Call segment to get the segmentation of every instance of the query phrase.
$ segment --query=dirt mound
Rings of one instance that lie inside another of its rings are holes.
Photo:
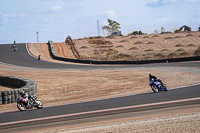
[[[155,51],[152,49],[147,49],[143,51],[147,52],[150,51]]]
[[[185,50],[181,48],[177,50],[176,51],[176,52],[185,51]]]
[[[150,38],[148,36],[144,36],[143,38]]]
[[[121,54],[117,54],[116,57],[121,60],[123,60],[124,58],[124,60],[128,58],[134,58],[132,57],[134,56],[123,53],[119,53]]]
[[[152,41],[151,41],[146,44],[156,44]]]
[[[133,47],[128,50],[140,50],[136,47]]]
[[[160,51],[169,51],[169,49],[163,49]]]
[[[176,53],[172,53],[167,56],[169,58],[174,58],[178,56]]]
[[[107,45],[114,44],[112,42],[103,40],[91,40],[87,43],[92,44],[109,44]]]
[[[137,38],[139,37],[134,36],[129,39]]]
[[[188,37],[195,36],[193,34],[187,34],[186,37]]]
[[[139,41],[134,43],[132,44],[143,44],[143,43]]]
[[[184,47],[184,45],[180,44],[178,44],[174,47]]]
[[[163,38],[166,39],[173,39],[173,37],[165,37],[167,38]]]
[[[151,36],[154,37],[160,37],[157,35],[153,35],[155,36]]]
[[[173,38],[184,38],[181,36],[176,36]]]
[[[165,56],[161,53],[159,53],[154,56],[159,57],[161,58]]]
[[[118,45],[118,46],[115,47],[117,48],[125,47],[122,45]]]
[[[182,56],[187,56],[189,54],[187,52],[183,52],[178,55]]]
[[[189,47],[193,47],[197,45],[191,44],[186,45]]]
[[[91,47],[98,48],[112,48],[114,46],[112,45],[103,45],[105,44],[99,45],[100,44],[96,45],[95,45]]]
[[[113,49],[108,49],[110,50],[106,50],[104,51],[108,54],[106,55],[110,55],[120,53],[118,51]]]
[[[112,39],[115,39],[115,36],[111,35],[109,36],[105,37],[107,38]]]
[[[120,53],[116,50],[110,49],[95,49],[94,52],[96,54],[104,54],[108,55]]]
[[[123,39],[125,40],[121,40],[120,43],[127,42],[129,41],[127,40]]]
[[[80,47],[80,49],[84,49],[89,48],[87,46],[84,46]]]

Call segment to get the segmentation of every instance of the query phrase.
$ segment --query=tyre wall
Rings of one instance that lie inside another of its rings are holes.
[[[37,83],[35,81],[28,79],[19,77],[11,76],[4,76],[0,75],[0,87],[1,85],[4,86],[9,86],[10,88],[10,86],[14,89],[5,91],[0,91],[0,105],[3,104],[7,104],[16,102],[16,100],[19,96],[20,90],[22,90],[29,95],[37,95]]]
[[[200,56],[185,57],[177,58],[160,59],[156,60],[146,60],[130,61],[125,61],[127,60],[121,61],[103,61],[87,60],[73,59],[61,57],[57,55],[54,49],[53,42],[54,41],[48,41],[49,48],[50,54],[53,59],[64,61],[77,63],[94,64],[140,64],[157,63],[174,62],[192,61],[195,61],[200,60]],[[70,36],[68,36],[66,40],[69,39],[72,41],[72,45],[73,43],[73,42]]]
[[[78,60],[80,57],[79,53],[74,44],[70,36],[68,36],[65,41],[67,44],[68,40],[72,43],[68,43],[70,44],[70,49],[71,47],[72,52]]]

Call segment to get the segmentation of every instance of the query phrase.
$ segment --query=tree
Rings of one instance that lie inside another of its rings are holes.
[[[200,31],[200,26],[199,26],[198,30],[199,29],[198,31]]]
[[[160,32],[158,30],[154,30],[154,34],[158,34]]]
[[[102,27],[103,31],[104,29],[108,31],[108,35],[112,35],[110,34],[115,31],[120,31],[118,30],[122,27],[119,27],[120,24],[115,21],[113,21],[109,19],[108,20],[109,25],[108,26],[104,26]]]
[[[165,31],[164,27],[161,27],[161,33],[164,33]]]

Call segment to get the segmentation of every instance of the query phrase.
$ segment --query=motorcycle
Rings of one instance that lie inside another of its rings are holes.
[[[17,47],[14,47],[14,52],[18,51],[17,50]]]
[[[42,109],[43,108],[43,104],[40,100],[36,100],[37,98],[37,97],[35,94],[34,96],[30,96],[27,98],[23,98],[21,97],[17,98],[16,102],[17,100],[17,108],[21,111],[23,111],[27,109],[26,106],[28,102],[29,99],[29,104],[30,104],[28,109],[30,109],[34,107],[36,107],[38,109]]]
[[[41,55],[39,55],[38,58],[38,60],[41,60]]]
[[[150,81],[149,86],[151,86],[152,90],[154,93],[158,93],[160,91],[168,91],[168,89],[167,85],[163,83],[163,86],[161,83],[162,80],[160,80],[160,82],[156,80],[152,79],[152,81]]]

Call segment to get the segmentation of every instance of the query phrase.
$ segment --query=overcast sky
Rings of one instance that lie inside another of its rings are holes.
[[[151,34],[156,30],[160,31],[160,27],[164,27],[166,31],[173,31],[184,25],[187,25],[191,27],[193,31],[197,31],[200,24],[200,0],[0,0],[0,44],[7,43],[13,43],[14,39],[17,42],[37,42],[36,32],[38,31],[39,35],[39,42],[48,42],[48,40],[52,40],[54,42],[64,42],[66,37],[70,35],[72,39],[76,39],[91,36],[98,36],[97,27],[97,19],[99,22],[100,35],[103,36],[107,34],[100,29],[107,24],[108,26],[107,19],[116,20],[119,24],[125,36],[133,31],[140,30],[145,33]]]

